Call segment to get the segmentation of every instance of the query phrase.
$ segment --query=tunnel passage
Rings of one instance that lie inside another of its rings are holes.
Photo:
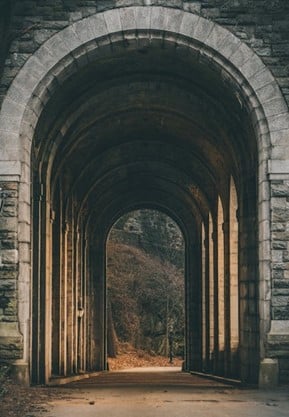
[[[176,223],[161,211],[144,209],[127,213],[119,219],[112,227],[107,240],[106,251],[107,256],[106,265],[107,345],[108,369],[113,371],[121,369],[125,366],[131,368],[135,366],[162,366],[167,365],[181,367],[184,356],[184,272],[185,251],[183,235]]]
[[[257,204],[257,146],[249,109],[238,88],[224,71],[195,49],[181,48],[174,41],[155,35],[143,34],[144,42],[133,38],[126,42],[110,39],[88,49],[88,59],[66,66],[56,84],[51,86],[44,108],[38,119],[32,150],[33,246],[33,291],[32,378],[35,383],[47,382],[50,378],[106,369],[106,239],[113,224],[124,213],[140,208],[151,208],[163,211],[176,221],[183,232],[186,244],[185,287],[186,317],[185,370],[195,370],[241,379],[245,382],[256,382],[258,374],[258,265],[256,208]]]

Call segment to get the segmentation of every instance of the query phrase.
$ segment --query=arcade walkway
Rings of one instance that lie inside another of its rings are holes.
[[[274,391],[266,391],[251,389],[243,389],[205,378],[191,375],[187,373],[182,373],[177,369],[168,368],[156,369],[147,368],[146,370],[137,368],[131,371],[100,373],[97,377],[70,384],[59,390],[64,391],[68,388],[73,390],[73,395],[64,395],[63,399],[55,401],[49,405],[49,410],[45,417],[90,417],[94,416],[103,417],[162,417],[166,416],[175,417],[202,417],[206,416],[213,417],[254,417],[258,416],[267,417],[288,416],[289,402],[288,388],[284,387]]]
[[[180,368],[176,367],[152,367],[150,368],[133,368],[120,371],[106,372],[101,372],[97,375],[91,378],[81,380],[67,385],[70,387],[78,388],[95,387],[129,387],[133,386],[144,387],[184,387],[203,388],[228,388],[229,385],[206,377],[194,375],[190,373],[182,372]]]

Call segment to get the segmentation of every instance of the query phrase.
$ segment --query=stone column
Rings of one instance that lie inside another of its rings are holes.
[[[269,165],[270,178],[271,200],[271,257],[272,261],[271,268],[272,279],[271,288],[271,325],[267,337],[265,357],[261,362],[260,373],[260,385],[272,385],[278,382],[289,382],[289,376],[289,301],[289,165],[288,161],[272,161]],[[263,291],[262,295],[265,302],[270,294],[270,288],[267,292]]]
[[[230,344],[229,348],[230,356],[230,367],[229,371],[231,376],[235,376],[238,374],[239,362],[238,354],[239,346],[239,287],[238,264],[238,238],[239,230],[237,214],[238,212],[238,200],[235,185],[232,178],[231,179],[229,211],[229,222],[228,226],[229,230],[228,234],[229,256],[229,289],[228,289],[230,301]]]
[[[215,282],[214,278],[215,266],[215,252],[214,250],[215,246],[214,241],[213,224],[213,220],[210,214],[209,221],[209,242],[208,246],[209,252],[209,298],[209,340],[210,362],[210,369],[209,369],[212,374],[213,370],[215,354],[215,295]]]
[[[52,240],[52,319],[52,375],[61,375],[61,356],[62,344],[63,344],[61,336],[61,295],[62,291],[61,284],[61,276],[62,254],[61,247],[62,249],[62,214],[60,209],[61,203],[57,197],[57,202],[55,205],[56,210],[54,216]]]
[[[67,289],[66,293],[67,303],[67,374],[69,375],[73,374],[74,370],[74,339],[75,335],[74,333],[75,329],[74,326],[75,310],[74,295],[75,291],[74,274],[74,248],[74,232],[73,209],[73,204],[71,201],[69,209],[69,230],[67,236]]]
[[[60,371],[61,375],[66,376],[67,372],[67,241],[69,230],[69,225],[67,221],[64,221],[62,231],[62,251],[61,249],[62,257],[61,280],[60,285],[61,289],[60,296],[60,338],[61,342],[60,353]]]
[[[93,238],[92,240],[90,235],[89,244],[90,269],[89,273],[90,291],[88,297],[90,308],[90,361],[91,370],[105,370],[107,365],[106,362],[106,294],[105,271],[105,243],[101,232],[99,232],[98,236]]]
[[[202,370],[206,372],[209,368],[209,359],[210,355],[209,346],[209,337],[210,339],[209,330],[209,266],[208,229],[208,224],[203,223],[202,228]]]
[[[217,314],[218,320],[218,366],[217,364],[218,374],[223,375],[224,371],[224,367],[225,337],[225,275],[224,238],[224,216],[221,198],[219,196],[218,203],[218,208],[217,231],[217,256],[218,260],[217,264],[218,270],[218,316]]]
[[[193,269],[192,280],[193,278],[192,287],[192,309],[193,319],[191,325],[193,330],[192,345],[191,349],[192,355],[193,369],[198,371],[202,371],[202,304],[202,272],[201,255],[202,251],[201,238],[201,233],[197,232],[196,235],[196,241],[192,248],[193,252]]]
[[[0,285],[0,356],[2,360],[17,363],[21,368],[22,362],[24,375],[19,375],[20,379],[27,379],[28,366],[26,361],[23,357],[24,352],[23,337],[19,328],[19,319],[29,328],[28,316],[19,317],[19,304],[24,303],[29,303],[30,299],[30,290],[29,283],[24,282],[20,284],[18,278],[19,269],[18,256],[18,239],[17,235],[18,229],[18,213],[19,183],[16,176],[11,178],[7,177],[1,177],[0,184]],[[21,287],[21,297],[19,300],[19,287]],[[27,251],[26,256],[29,262],[29,251]]]

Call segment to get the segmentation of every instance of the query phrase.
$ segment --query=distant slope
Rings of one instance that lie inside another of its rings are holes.
[[[130,212],[121,217],[115,224],[111,230],[110,239],[118,243],[122,243],[136,247],[143,250],[151,255],[156,256],[164,261],[168,261],[176,266],[180,269],[184,269],[184,257],[185,245],[183,236],[179,227],[170,217],[160,211],[148,209],[143,209]]]
[[[167,338],[168,330],[172,329],[174,333],[175,349],[181,353],[183,342],[184,320],[184,276],[177,268],[168,262],[162,261],[158,258],[148,254],[142,250],[135,247],[120,243],[110,242],[108,246],[108,255],[107,259],[108,271],[107,277],[109,305],[111,309],[112,325],[108,329],[114,328],[118,339],[122,342],[127,342],[138,348],[157,354],[167,354]]]

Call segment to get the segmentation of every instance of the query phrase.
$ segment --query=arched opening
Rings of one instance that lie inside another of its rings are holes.
[[[233,271],[236,260],[236,229],[240,232],[239,270],[244,286],[256,276],[256,227],[256,147],[247,114],[239,109],[240,104],[230,92],[226,83],[220,86],[207,65],[192,55],[182,57],[177,49],[159,48],[159,44],[152,41],[145,49],[128,48],[122,45],[116,50],[96,58],[64,83],[63,87],[54,93],[39,119],[34,144],[34,175],[33,184],[34,206],[34,299],[48,298],[48,303],[35,314],[34,330],[38,328],[38,337],[34,336],[34,355],[39,356],[39,369],[34,370],[36,380],[41,380],[41,363],[45,362],[52,376],[67,375],[106,368],[105,249],[106,237],[114,221],[124,212],[138,206],[158,206],[172,215],[182,227],[187,242],[186,259],[186,337],[185,370],[205,370],[221,375],[231,375],[230,352],[233,342],[225,322],[229,311],[230,297],[236,298],[236,271],[233,276],[234,285],[229,284],[229,266]],[[234,175],[240,199],[238,228],[230,219],[234,242],[229,250],[229,229],[226,225],[235,198],[229,183]],[[248,300],[246,295],[240,302],[241,318],[244,322],[250,302],[254,311],[256,299]],[[39,342],[43,321],[51,338],[44,344]],[[114,61],[122,67],[121,77],[115,73]],[[202,229],[208,240],[203,249]],[[222,102],[215,90],[223,89]],[[94,83],[97,72],[101,83]],[[240,376],[240,370],[236,369],[233,376]],[[234,340],[239,340],[235,326]],[[205,365],[201,358],[206,350]],[[46,277],[45,286],[40,279]],[[230,249],[234,260],[230,260]]]
[[[185,36],[173,32],[145,29],[136,33],[129,30],[85,43],[68,58],[53,69],[54,77],[48,81],[42,100],[43,107],[37,116],[32,148],[33,258],[32,378],[34,382],[46,382],[52,377],[67,376],[106,368],[105,249],[107,236],[112,225],[124,213],[139,207],[153,207],[163,211],[176,220],[183,232],[186,243],[186,284],[185,369],[239,377],[244,381],[257,382],[259,354],[258,300],[256,296],[258,285],[257,204],[258,160],[256,132],[250,105],[242,88],[248,84],[238,83],[227,67],[223,67],[223,58],[211,54],[208,48],[200,49],[200,44]],[[238,300],[238,308],[233,311],[231,297]]]
[[[107,359],[110,370],[149,366],[173,366],[182,367],[184,356],[185,302],[184,298],[185,276],[185,245],[183,235],[177,224],[163,212],[150,209],[139,209],[124,215],[112,226],[106,244],[106,284],[107,336]]]

